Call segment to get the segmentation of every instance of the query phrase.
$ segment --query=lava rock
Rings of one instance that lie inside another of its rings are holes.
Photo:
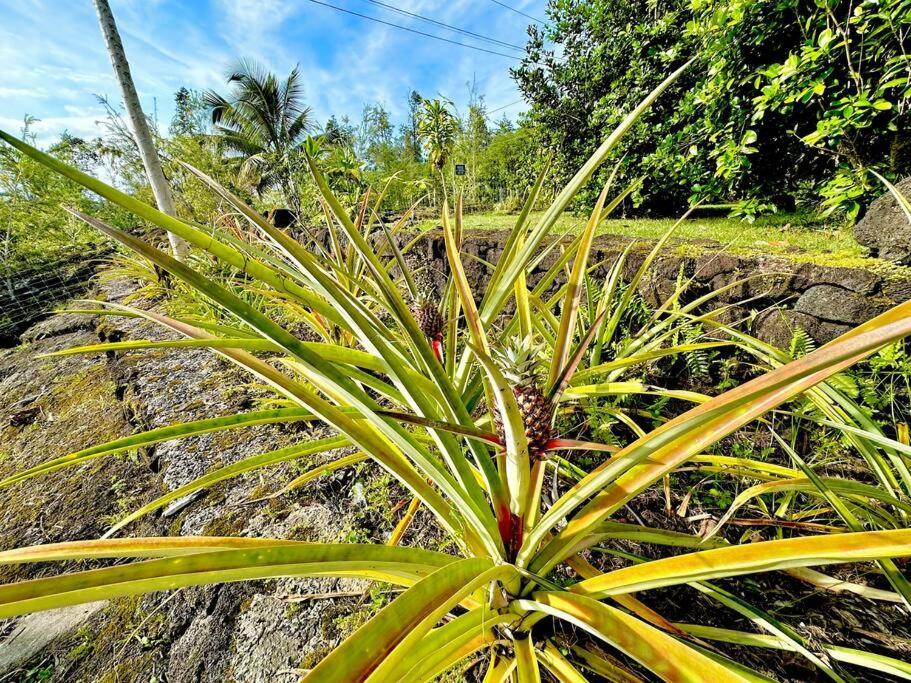
[[[21,427],[26,426],[34,422],[42,410],[37,406],[33,406],[13,413],[9,419],[9,425],[13,427]]]
[[[863,296],[840,287],[824,284],[811,287],[801,295],[794,308],[796,311],[810,315],[821,320],[851,325],[857,325],[867,321],[882,312],[888,307],[885,303],[871,297]]]
[[[826,343],[851,329],[849,325],[831,322],[822,321],[811,315],[794,310],[782,309],[770,309],[757,316],[752,329],[753,334],[760,339],[778,348],[788,349],[795,332],[800,329],[807,333],[818,345]]]
[[[870,249],[871,255],[900,264],[911,264],[911,221],[904,212],[891,192],[887,192],[871,204],[866,214],[854,227],[854,236],[857,241]],[[896,184],[896,188],[906,197],[911,197],[911,176]]]

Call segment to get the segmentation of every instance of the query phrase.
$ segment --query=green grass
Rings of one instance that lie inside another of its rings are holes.
[[[698,217],[686,221],[678,227],[674,237],[685,242],[715,241],[726,247],[729,252],[750,255],[758,253],[778,255],[801,261],[816,261],[832,265],[863,266],[869,267],[880,262],[865,256],[865,250],[854,240],[850,226],[822,223],[806,215],[792,214],[780,214],[758,218],[753,224],[735,219],[716,217]],[[675,223],[675,219],[609,219],[602,221],[598,235],[614,235],[650,240],[658,239]],[[463,219],[466,229],[489,230],[509,230],[517,219],[512,215],[487,213],[468,214]],[[556,223],[554,232],[578,232],[585,225],[586,217],[564,214]],[[424,221],[419,226],[421,230],[433,229],[440,221],[433,219]],[[688,251],[699,246],[684,244],[678,247]],[[532,213],[532,222],[541,214]]]

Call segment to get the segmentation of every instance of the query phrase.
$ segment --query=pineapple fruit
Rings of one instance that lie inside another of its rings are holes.
[[[412,314],[421,330],[429,340],[442,340],[445,325],[445,320],[438,308],[425,293],[420,293],[412,306]]]
[[[548,443],[552,438],[555,407],[544,393],[541,362],[541,355],[544,348],[544,344],[535,344],[532,336],[520,340],[516,338],[503,348],[493,350],[493,356],[504,376],[511,386],[522,416],[530,453],[533,458],[541,458],[545,452]],[[503,424],[499,411],[494,410],[494,425],[500,438],[504,437]]]
[[[419,327],[429,341],[433,342],[441,342],[443,338],[446,322],[437,303],[442,298],[436,294],[437,289],[435,285],[431,274],[425,268],[412,273],[413,280],[411,312]]]
[[[443,340],[446,321],[439,308],[432,300],[432,288],[422,287],[413,301],[411,308],[411,312],[421,331],[429,341],[434,355],[439,362],[443,364]]]

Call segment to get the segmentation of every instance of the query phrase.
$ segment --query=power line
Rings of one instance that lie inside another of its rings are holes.
[[[521,99],[510,103],[491,110],[487,112],[487,115],[492,114],[507,108],[512,107],[512,106],[523,102],[525,100]]]
[[[398,8],[378,0],[363,0],[374,5],[379,6],[402,15],[417,19],[432,24],[481,40],[508,48],[524,52],[524,47],[516,45],[491,37],[480,34],[427,17],[405,10]]]
[[[517,56],[495,51],[449,39],[383,20],[378,18],[363,14],[318,0],[308,0],[312,3],[323,6],[364,19],[406,31],[426,37],[482,52],[503,57],[517,61],[522,61],[522,58]]]
[[[542,24],[546,24],[546,22],[515,8],[512,7],[499,0],[490,0],[500,6],[506,9],[516,13],[525,17],[537,23]]]

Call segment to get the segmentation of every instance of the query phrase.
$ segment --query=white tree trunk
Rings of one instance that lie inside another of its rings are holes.
[[[142,110],[131,75],[129,66],[110,6],[107,0],[93,0],[114,71],[120,87],[123,101],[157,206],[164,213],[176,217],[176,211],[160,160],[151,135],[147,120]],[[169,232],[168,236],[174,258],[183,261],[187,252],[187,244],[182,238]]]

